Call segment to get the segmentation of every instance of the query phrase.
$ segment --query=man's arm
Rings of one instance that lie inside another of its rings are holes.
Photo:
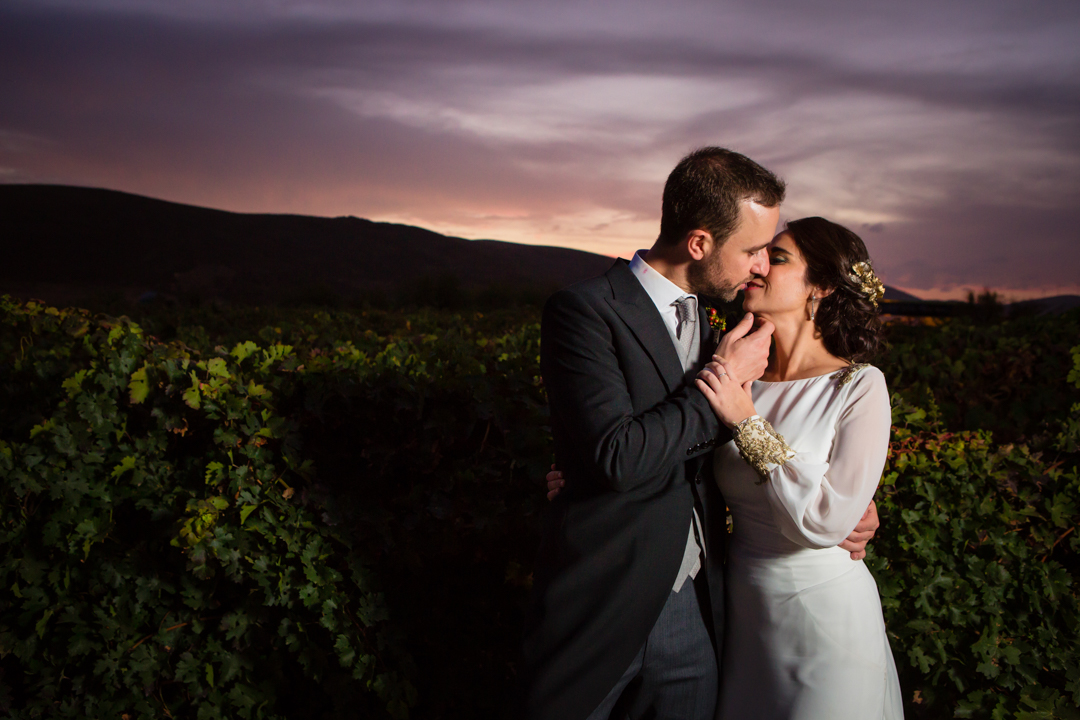
[[[838,546],[848,551],[852,560],[862,560],[866,555],[865,547],[875,534],[880,525],[875,503],[871,501],[860,521],[850,535]]]
[[[692,386],[683,387],[655,406],[635,416],[627,384],[608,325],[582,297],[570,291],[561,291],[551,297],[545,307],[541,329],[541,367],[553,416],[559,419],[566,437],[572,438],[580,457],[607,486],[617,491],[628,491],[668,473],[673,465],[708,451],[712,446],[720,426],[705,398]]]

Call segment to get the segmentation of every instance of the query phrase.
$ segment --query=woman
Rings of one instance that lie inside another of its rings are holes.
[[[721,421],[733,430],[734,440],[714,452],[715,475],[731,511],[734,529],[725,570],[727,617],[718,716],[724,720],[783,718],[823,720],[902,718],[900,688],[886,634],[875,581],[862,562],[852,562],[847,552],[835,546],[853,530],[877,488],[888,450],[891,414],[885,379],[878,369],[860,362],[873,354],[880,342],[876,305],[884,290],[871,270],[864,243],[851,231],[818,217],[791,222],[771,243],[769,275],[747,284],[743,308],[775,324],[774,348],[764,377],[742,388],[728,378],[722,362],[711,363],[696,381]]]
[[[774,349],[762,380],[741,386],[729,379],[721,357],[707,367],[696,382],[720,420],[733,430],[734,440],[715,450],[715,475],[731,511],[734,529],[725,568],[726,622],[718,715],[723,720],[858,720],[902,718],[900,688],[886,634],[876,585],[865,565],[837,546],[855,527],[873,496],[886,459],[891,420],[888,392],[881,371],[861,362],[871,356],[880,344],[877,305],[884,289],[871,270],[865,245],[853,232],[819,217],[791,222],[770,244],[770,273],[749,283],[744,294],[744,309],[775,324]],[[560,473],[548,475],[549,491],[563,486]]]

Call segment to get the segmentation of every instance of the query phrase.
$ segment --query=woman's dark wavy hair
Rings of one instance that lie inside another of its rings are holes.
[[[869,262],[869,255],[861,238],[847,228],[820,217],[809,217],[788,222],[785,229],[792,237],[807,265],[806,278],[810,284],[834,291],[817,303],[815,322],[829,353],[856,363],[867,361],[879,351],[883,343],[879,311],[861,290],[859,284],[852,280],[853,265],[861,261]]]

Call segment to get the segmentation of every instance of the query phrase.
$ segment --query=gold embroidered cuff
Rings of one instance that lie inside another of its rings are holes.
[[[733,430],[734,441],[743,459],[755,469],[761,479],[760,484],[768,480],[768,465],[773,464],[782,466],[796,454],[786,443],[783,437],[773,429],[770,423],[756,414],[738,423]]]

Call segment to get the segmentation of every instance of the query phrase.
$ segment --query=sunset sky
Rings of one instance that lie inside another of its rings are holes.
[[[360,217],[413,224],[451,235],[573,247],[625,258],[657,236],[663,179],[682,155],[699,145],[722,145],[744,152],[784,177],[790,187],[783,218],[822,215],[847,225],[864,237],[884,282],[926,297],[952,297],[987,286],[1012,299],[1080,291],[1080,2],[916,1],[738,2],[369,1],[215,0],[1,0],[0,8],[0,183],[47,182],[103,187],[227,210]]]

